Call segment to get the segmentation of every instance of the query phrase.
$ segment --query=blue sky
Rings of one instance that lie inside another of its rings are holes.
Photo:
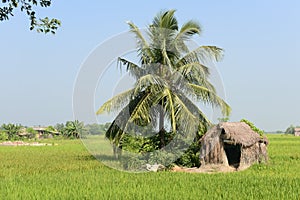
[[[38,9],[38,14],[42,17],[46,16],[59,18],[63,23],[56,35],[45,35],[29,31],[29,22],[24,14],[16,12],[14,17],[9,21],[0,23],[0,59],[0,89],[1,93],[0,116],[0,123],[12,122],[27,125],[46,125],[73,119],[72,108],[72,95],[74,83],[81,65],[93,49],[107,39],[114,35],[129,30],[125,21],[130,20],[140,27],[145,27],[151,20],[156,13],[162,9],[177,9],[176,15],[180,24],[192,18],[201,22],[203,30],[201,37],[195,39],[200,45],[216,45],[225,49],[225,56],[222,62],[217,64],[224,83],[227,99],[233,110],[230,119],[234,121],[246,118],[253,122],[260,128],[266,130],[284,130],[291,124],[300,125],[300,92],[299,76],[300,72],[300,37],[300,2],[296,0],[279,1],[269,0],[240,1],[236,0],[220,1],[182,1],[164,2],[156,0],[150,2],[132,1],[72,1],[72,5],[67,1],[53,1],[53,6],[48,9]]]

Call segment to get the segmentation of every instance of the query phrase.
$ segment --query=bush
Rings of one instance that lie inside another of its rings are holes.
[[[175,164],[180,166],[191,167],[200,167],[200,157],[199,159],[200,154],[200,150],[201,146],[198,141],[194,141],[189,148],[180,158],[176,160]]]
[[[8,140],[8,135],[4,132],[0,132],[0,141],[4,141]]]
[[[258,128],[251,122],[245,119],[242,119],[241,122],[243,122],[249,125],[252,130],[256,132],[262,137],[263,137],[264,133],[265,135],[264,131]]]
[[[190,140],[189,140],[182,136],[176,136],[176,138],[172,140],[172,144],[170,144],[170,138],[174,138],[174,134],[169,132],[165,132],[166,138],[165,143],[167,146],[167,150],[160,149],[160,139],[158,133],[150,137],[136,136],[132,134],[128,134],[123,137],[121,142],[120,142],[122,150],[126,152],[131,152],[125,154],[121,156],[122,162],[124,165],[123,167],[127,170],[132,170],[139,169],[143,166],[147,164],[161,164],[168,168],[174,164],[187,167],[200,167],[199,155],[200,149],[199,138],[195,138],[193,143],[190,145]],[[188,148],[185,152],[182,152],[182,149]],[[132,157],[129,153],[133,153]]]

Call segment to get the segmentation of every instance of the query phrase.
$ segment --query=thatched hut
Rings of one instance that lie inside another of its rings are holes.
[[[204,166],[208,164],[215,164],[219,165],[230,166],[241,169],[249,167],[252,163],[259,163],[263,161],[267,161],[267,147],[268,142],[266,138],[262,139],[260,135],[252,130],[246,123],[242,122],[223,122],[213,127],[205,134],[201,140],[201,145],[200,158],[201,166]]]

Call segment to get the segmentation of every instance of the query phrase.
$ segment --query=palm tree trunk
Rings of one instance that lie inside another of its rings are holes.
[[[165,146],[165,138],[164,121],[164,107],[163,109],[164,102],[162,99],[160,103],[159,120],[159,130],[160,144],[160,148],[166,147]],[[163,65],[160,65],[159,70],[159,72],[162,76],[163,70]]]
[[[159,116],[159,130],[160,144],[160,148],[166,147],[165,146],[165,137],[164,122],[164,113],[163,104],[162,104],[160,109]]]

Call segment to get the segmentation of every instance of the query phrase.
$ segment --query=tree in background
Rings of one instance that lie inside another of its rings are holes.
[[[65,131],[65,124],[63,123],[58,123],[53,127],[62,135],[64,135]]]
[[[4,141],[8,140],[8,136],[7,133],[0,129],[0,141]]]
[[[18,124],[14,124],[8,123],[10,124],[3,124],[1,127],[2,131],[6,133],[8,137],[8,140],[11,140],[16,138],[21,131],[21,130],[23,127],[22,125]]]
[[[294,134],[295,132],[295,127],[292,125],[291,125],[286,129],[285,134]]]
[[[95,135],[97,135],[105,133],[105,131],[104,124],[99,124],[95,123],[93,124],[89,124],[85,125],[85,128],[88,134]]]
[[[80,122],[77,120],[73,121],[68,121],[66,122],[64,134],[68,137],[71,138],[80,138],[80,137],[84,132],[85,131],[84,124],[83,122]]]
[[[47,17],[40,19],[37,20],[36,13],[33,8],[34,7],[38,6],[43,7],[50,7],[51,5],[51,0],[2,0],[2,2],[0,8],[0,21],[2,21],[9,20],[9,18],[15,15],[13,14],[15,9],[20,8],[21,12],[23,12],[29,17],[30,23],[30,30],[36,29],[38,32],[42,32],[46,34],[50,32],[54,35],[59,26],[61,26],[61,22],[57,19],[53,18],[54,19],[50,19]]]
[[[193,127],[198,127],[203,131],[211,124],[199,107],[190,99],[220,107],[222,109],[224,116],[228,116],[230,112],[230,108],[226,102],[217,95],[214,87],[209,81],[209,68],[204,64],[206,60],[213,61],[218,61],[221,59],[223,50],[215,46],[201,46],[191,51],[187,48],[186,41],[190,40],[193,36],[201,33],[200,25],[196,22],[191,20],[187,22],[180,28],[174,15],[175,10],[164,11],[155,16],[152,22],[148,27],[147,32],[151,41],[148,42],[136,25],[131,22],[128,22],[131,32],[136,36],[138,48],[137,52],[140,58],[140,64],[136,64],[123,58],[119,58],[120,64],[126,67],[127,72],[135,78],[136,82],[133,88],[118,95],[109,100],[100,107],[96,114],[119,112],[119,113],[106,133],[106,137],[111,140],[114,145],[120,146],[130,124],[134,124],[140,127],[151,125],[158,128],[159,147],[163,148],[173,135],[167,133],[166,127],[169,123],[171,132],[175,134],[179,128],[187,133],[193,132]]]
[[[27,127],[29,128],[26,128],[26,133],[28,134],[27,137],[31,139],[35,137],[36,137],[36,136],[38,133],[39,132],[35,130],[31,127]]]

